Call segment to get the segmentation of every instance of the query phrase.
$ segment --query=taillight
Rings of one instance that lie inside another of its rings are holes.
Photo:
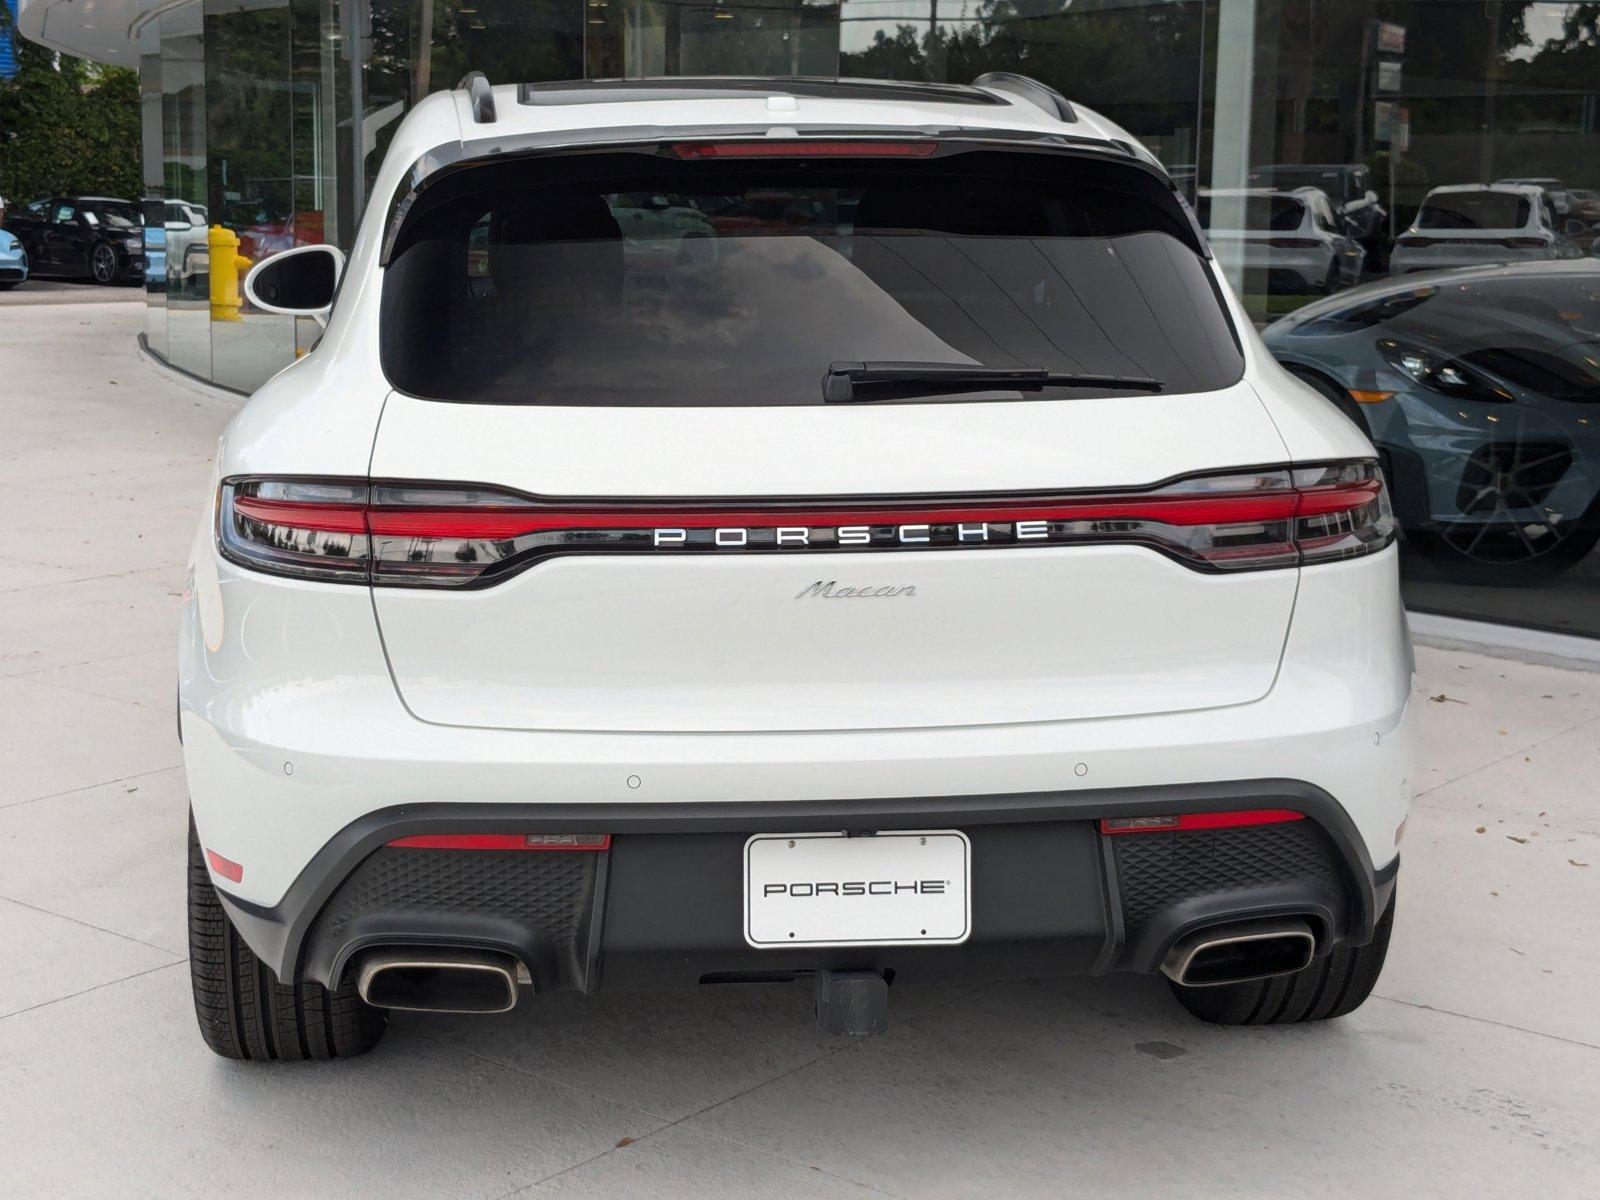
[[[218,505],[218,543],[225,556],[261,570],[300,577],[365,583],[369,577],[370,547],[365,517],[370,489],[365,483],[268,479],[224,483]]]
[[[1298,501],[1294,539],[1302,565],[1347,558],[1374,552],[1392,544],[1398,529],[1385,485],[1374,463],[1362,462],[1296,469],[1291,472]]]
[[[313,579],[414,587],[484,586],[550,557],[571,554],[643,554],[652,555],[946,550],[960,552],[1086,544],[1143,544],[1195,569],[1220,572],[1295,566],[1367,553],[1386,547],[1395,537],[1395,521],[1374,463],[1363,461],[1193,477],[1145,491],[1036,497],[965,497],[934,501],[829,502],[566,503],[459,485],[244,479],[224,482],[218,513],[218,542],[224,557],[258,570]]]

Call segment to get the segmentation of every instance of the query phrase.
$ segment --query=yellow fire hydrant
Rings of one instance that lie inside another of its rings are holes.
[[[240,275],[252,266],[251,260],[238,254],[239,238],[231,229],[218,225],[209,227],[208,235],[210,292],[210,316],[213,321],[240,321],[241,293]]]

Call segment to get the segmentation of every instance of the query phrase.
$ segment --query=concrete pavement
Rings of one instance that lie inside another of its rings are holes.
[[[53,279],[41,277],[33,277],[10,289],[0,289],[0,309],[19,305],[142,302],[146,292],[142,286],[129,284],[99,285],[90,280]]]
[[[275,1068],[213,1059],[195,1033],[188,992],[183,896],[186,797],[172,717],[176,601],[217,435],[235,406],[154,369],[134,349],[143,308],[121,302],[6,306],[0,321],[0,898],[0,1198],[146,1196],[618,1197],[1595,1196],[1600,1189],[1600,797],[1600,676],[1423,648],[1418,692],[1427,740],[1420,796],[1408,827],[1394,947],[1376,999],[1342,1023],[1278,1030],[1219,1030],[1187,1019],[1158,980],[1039,982],[894,992],[890,1032],[858,1043],[812,1033],[806,987],[729,987],[656,997],[542,998],[501,1019],[398,1018],[375,1054],[352,1062]]]

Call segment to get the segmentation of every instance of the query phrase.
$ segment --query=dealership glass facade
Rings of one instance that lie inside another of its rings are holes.
[[[315,325],[251,310],[237,295],[246,265],[282,247],[325,241],[347,246],[394,128],[409,105],[477,68],[497,82],[654,75],[837,75],[964,82],[990,69],[1028,73],[1127,127],[1169,166],[1210,232],[1218,259],[1277,356],[1374,437],[1406,530],[1405,582],[1412,607],[1600,636],[1600,160],[1600,5],[1510,0],[288,0],[202,0],[155,10],[139,30],[150,260],[147,337],[152,350],[183,370],[246,392],[312,343]],[[1471,262],[1523,263],[1487,278]],[[1467,268],[1461,275],[1406,277],[1423,268]]]

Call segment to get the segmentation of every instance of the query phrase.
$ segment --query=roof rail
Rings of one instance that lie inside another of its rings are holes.
[[[467,73],[457,85],[457,89],[467,91],[475,123],[494,123],[496,119],[496,107],[490,83],[484,72],[475,70]]]
[[[989,72],[979,76],[972,81],[973,86],[1007,94],[1028,102],[1061,121],[1071,123],[1077,121],[1076,113],[1069,101],[1057,91],[1030,77],[1012,72]]]

